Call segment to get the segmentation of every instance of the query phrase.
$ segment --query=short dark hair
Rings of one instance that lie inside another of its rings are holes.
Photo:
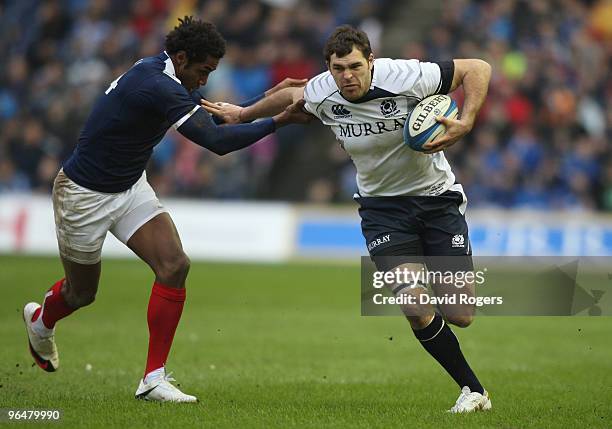
[[[355,47],[360,50],[366,59],[369,57],[372,52],[369,39],[366,33],[349,25],[343,25],[338,27],[337,27],[327,40],[324,49],[324,55],[327,62],[329,62],[332,55],[334,54],[338,57],[342,57],[348,55],[353,49]]]
[[[167,34],[165,42],[166,52],[169,54],[174,54],[182,50],[186,52],[188,61],[199,62],[203,62],[209,56],[219,59],[223,57],[225,53],[225,41],[221,35],[217,30],[214,24],[195,19],[191,16],[185,16],[183,19],[179,18],[179,24],[171,31]]]

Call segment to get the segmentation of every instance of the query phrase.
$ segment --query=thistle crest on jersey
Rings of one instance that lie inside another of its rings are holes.
[[[394,99],[390,98],[392,99],[386,99],[381,102],[380,105],[381,112],[385,118],[395,116],[401,113],[397,106],[397,104]]]
[[[452,246],[453,248],[457,248],[459,247],[461,248],[465,247],[465,240],[463,234],[457,234],[452,237]]]

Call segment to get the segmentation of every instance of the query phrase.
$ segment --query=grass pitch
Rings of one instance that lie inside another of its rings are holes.
[[[105,261],[97,302],[59,323],[56,336],[61,356],[61,369],[50,375],[32,365],[21,320],[21,307],[30,300],[40,301],[46,289],[62,275],[58,259],[0,256],[0,339],[0,408],[23,409],[61,409],[62,421],[48,426],[118,428],[218,427],[306,428],[473,427],[610,427],[612,423],[612,322],[610,318],[481,317],[467,330],[455,329],[467,358],[492,396],[493,412],[458,416],[445,413],[460,393],[452,381],[415,340],[406,321],[396,317],[360,317],[359,266],[193,264],[189,278],[187,303],[168,364],[184,391],[199,396],[201,404],[157,404],[132,399],[143,369],[147,342],[146,309],[153,276],[140,261]],[[0,421],[0,426],[31,426]]]

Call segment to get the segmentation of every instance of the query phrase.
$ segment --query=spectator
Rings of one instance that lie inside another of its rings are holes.
[[[206,96],[213,100],[242,101],[258,94],[285,77],[311,77],[326,68],[320,59],[323,42],[335,25],[346,22],[362,27],[369,33],[377,56],[398,56],[429,60],[468,57],[482,57],[494,66],[489,96],[473,133],[448,151],[459,180],[465,184],[472,204],[545,209],[612,209],[612,88],[609,77],[612,8],[609,1],[448,0],[435,18],[437,25],[418,40],[385,40],[385,32],[391,25],[412,25],[391,15],[402,16],[397,1],[392,9],[390,0],[304,0],[278,1],[196,0],[182,3],[163,0],[116,1],[112,0],[24,0],[3,5],[0,29],[3,66],[0,70],[0,192],[28,190],[47,193],[53,173],[76,143],[90,106],[109,84],[139,58],[162,50],[164,32],[183,14],[196,14],[214,22],[228,39],[228,54],[207,85]],[[300,128],[288,127],[264,142],[224,160],[186,143],[181,135],[169,133],[155,151],[148,178],[162,195],[220,198],[277,198],[339,202],[350,200],[355,186],[351,164],[329,134],[316,127]],[[461,105],[462,93],[453,95]]]

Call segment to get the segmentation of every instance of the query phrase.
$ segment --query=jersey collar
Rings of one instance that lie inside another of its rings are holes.
[[[176,76],[175,69],[171,59],[167,53],[165,50],[164,53],[167,57],[164,62],[165,64],[165,68],[162,72],[167,75],[180,84],[181,84],[181,82]]]
[[[376,59],[374,59],[373,62],[373,66],[371,74],[371,77],[370,90],[373,90],[376,86],[377,80],[377,75],[379,75],[375,72],[376,70]]]

